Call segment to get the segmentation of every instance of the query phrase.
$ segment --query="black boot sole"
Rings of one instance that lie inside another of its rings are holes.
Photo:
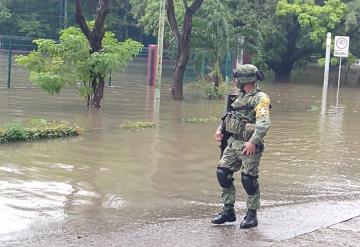
[[[248,225],[241,225],[240,223],[240,228],[243,229],[245,229],[255,227],[259,224],[257,222],[256,224]]]
[[[212,219],[211,223],[218,225],[223,224],[227,222],[235,222],[236,220],[236,218],[232,218],[232,219],[224,221],[218,222],[214,222]]]

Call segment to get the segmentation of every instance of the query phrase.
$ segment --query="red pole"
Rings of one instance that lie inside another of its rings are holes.
[[[148,56],[147,63],[146,78],[146,84],[149,84],[150,86],[150,80],[149,82],[150,78],[151,68],[150,68],[152,59],[151,57],[152,53],[152,49],[151,46],[153,45],[149,45],[148,48]]]
[[[148,50],[147,70],[146,77],[146,83],[149,85],[155,86],[156,76],[156,70],[157,52],[157,45],[149,45]]]
[[[153,54],[152,58],[153,56],[152,65],[152,78],[151,85],[155,86],[157,70],[157,52],[158,46],[156,45],[154,45],[153,50]]]

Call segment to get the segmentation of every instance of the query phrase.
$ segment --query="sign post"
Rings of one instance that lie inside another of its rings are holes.
[[[335,36],[334,49],[334,55],[335,57],[339,57],[339,65],[338,84],[336,102],[336,108],[338,107],[339,97],[339,92],[341,73],[341,69],[342,57],[348,57],[349,45],[349,36]]]
[[[325,61],[324,76],[324,80],[322,96],[322,102],[321,115],[324,115],[326,111],[327,97],[328,86],[329,70],[330,59],[331,41],[331,33],[329,32],[327,33],[326,42],[326,52]]]

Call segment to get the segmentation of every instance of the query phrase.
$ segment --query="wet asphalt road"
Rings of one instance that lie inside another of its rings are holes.
[[[72,224],[70,220],[66,222],[56,223],[49,226],[38,225],[33,227],[31,232],[20,232],[9,241],[0,243],[7,244],[4,246],[280,246],[359,246],[360,240],[360,200],[333,202],[316,202],[294,205],[286,205],[264,208],[259,211],[259,227],[243,230],[238,227],[244,210],[237,209],[238,220],[236,222],[217,226],[209,223],[211,218],[164,218],[161,223],[135,224],[125,227],[114,226],[112,230],[106,229],[98,229],[96,225],[83,223],[81,228],[72,228],[80,223]]]

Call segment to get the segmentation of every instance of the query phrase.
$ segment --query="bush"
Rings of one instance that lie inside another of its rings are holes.
[[[209,100],[218,99],[223,99],[225,94],[226,88],[225,90],[225,85],[224,81],[220,81],[219,87],[215,87],[213,82],[209,79],[207,78],[201,77],[196,79],[196,80],[185,85],[186,94],[195,94],[199,95],[203,99],[211,99]]]
[[[120,125],[121,128],[126,129],[140,129],[156,127],[158,125],[154,122],[150,121],[145,121],[143,122],[140,121],[136,122],[128,122]]]
[[[221,119],[218,117],[201,118],[191,117],[193,118],[190,118],[182,119],[182,122],[185,123],[206,123],[219,122]]]
[[[83,130],[77,125],[62,121],[60,122],[57,121],[49,122],[43,119],[32,119],[29,124],[25,124],[18,122],[11,122],[7,123],[2,127],[0,127],[0,143],[6,143],[18,141],[30,141],[47,138],[52,138],[70,136],[78,136],[82,134]]]

